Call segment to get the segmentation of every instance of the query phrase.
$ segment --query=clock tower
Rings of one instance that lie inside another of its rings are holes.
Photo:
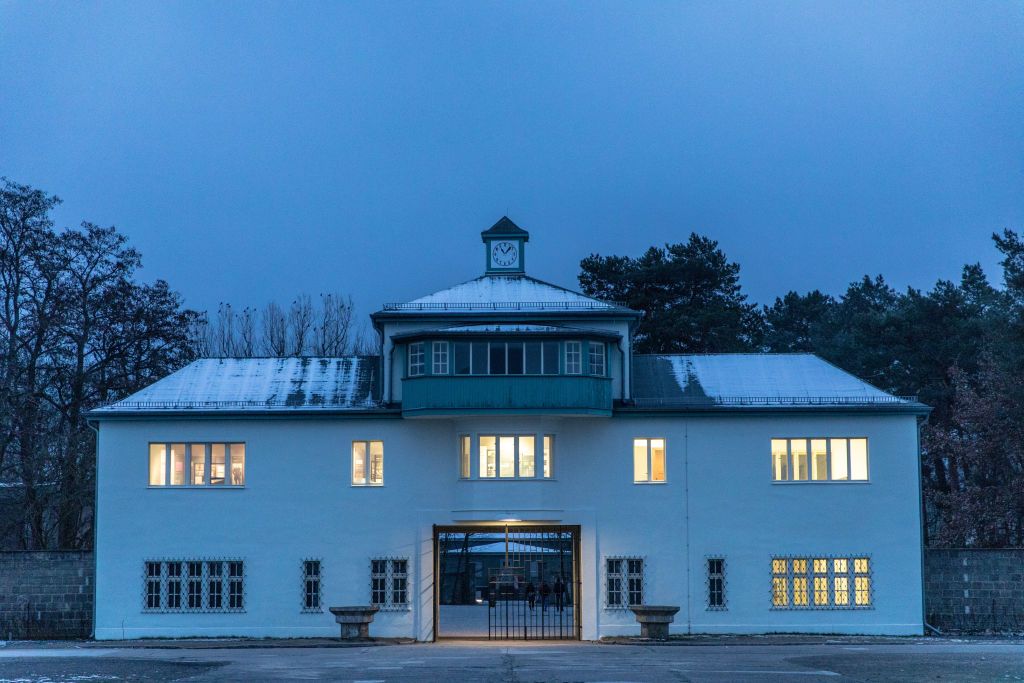
[[[525,273],[525,244],[529,238],[529,233],[518,226],[505,215],[490,228],[481,233],[485,247],[486,269],[486,274],[509,274],[518,275]]]

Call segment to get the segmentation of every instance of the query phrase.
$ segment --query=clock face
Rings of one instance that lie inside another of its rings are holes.
[[[491,262],[493,267],[510,268],[518,266],[520,255],[518,245],[512,241],[497,241],[491,243]]]

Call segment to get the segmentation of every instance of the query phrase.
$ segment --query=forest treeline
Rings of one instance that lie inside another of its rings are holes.
[[[765,307],[749,302],[740,285],[740,266],[730,261],[714,240],[694,234],[685,242],[651,248],[640,257],[592,255],[582,260],[579,281],[583,292],[644,310],[635,343],[639,352],[811,351],[885,390],[902,395],[914,395],[935,408],[922,429],[922,479],[931,545],[1024,546],[1024,245],[1017,233],[1007,229],[992,238],[1002,256],[1000,281],[994,285],[978,265],[965,265],[959,282],[939,281],[929,290],[896,291],[880,276],[857,279],[840,295],[789,292]],[[133,393],[196,358],[206,356],[338,355],[375,352],[376,342],[357,321],[351,299],[338,294],[296,297],[286,307],[272,301],[259,310],[222,304],[212,314],[186,309],[181,296],[161,279],[150,285],[136,281],[142,257],[118,230],[85,222],[76,228],[56,229],[50,216],[59,199],[40,190],[4,179],[0,184],[0,418],[0,548],[89,548],[92,536],[96,435],[85,416],[91,409]]]

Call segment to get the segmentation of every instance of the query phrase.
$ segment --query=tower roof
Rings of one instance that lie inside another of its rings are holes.
[[[514,237],[521,238],[524,242],[529,240],[529,233],[517,225],[505,215],[493,225],[488,230],[482,231],[481,235],[484,240],[495,237]]]

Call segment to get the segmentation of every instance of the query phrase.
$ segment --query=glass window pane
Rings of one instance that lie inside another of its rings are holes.
[[[633,455],[634,463],[634,481],[641,482],[648,481],[648,441],[645,439],[634,439]]]
[[[383,483],[383,441],[370,441],[370,464],[369,483],[379,485]]]
[[[519,477],[535,477],[535,437],[531,435],[519,437]]]
[[[868,464],[867,443],[867,439],[850,439],[850,476],[851,480],[857,480],[866,481],[868,478]]]
[[[473,342],[471,345],[472,361],[472,374],[477,375],[484,375],[488,374],[488,344],[485,342]]]
[[[827,457],[826,440],[822,439],[813,439],[811,442],[811,465],[812,469],[811,476],[814,481],[824,481],[828,479],[827,466]]]
[[[433,342],[432,347],[432,374],[439,375],[447,375],[449,372],[449,347],[448,342]]]
[[[553,443],[553,436],[548,435],[544,437],[543,444],[544,451],[543,456],[543,476],[549,479],[552,475]]]
[[[456,342],[454,345],[454,372],[458,375],[468,375],[471,371],[471,347],[470,343],[464,342]]]
[[[823,576],[814,577],[814,604],[817,606],[828,605],[828,578]]]
[[[788,606],[788,582],[786,578],[782,577],[773,578],[773,605],[777,607]]]
[[[831,439],[830,443],[831,455],[831,480],[844,481],[849,479],[847,453],[848,449],[847,447],[848,443],[846,439]]]
[[[581,349],[582,343],[577,341],[566,342],[566,374],[580,374],[582,371],[582,351]]]
[[[189,448],[190,460],[190,468],[189,483],[192,485],[204,485],[206,482],[205,478],[206,444],[190,444]]]
[[[489,348],[490,370],[490,375],[501,375],[506,374],[506,347],[505,343],[490,343]]]
[[[605,344],[600,342],[589,342],[588,363],[588,368],[589,374],[597,376],[605,376]]]
[[[510,342],[508,345],[508,374],[523,374],[524,370],[523,347],[523,342]]]
[[[238,486],[244,485],[245,481],[245,444],[230,444],[231,470],[231,484]]]
[[[787,559],[772,559],[772,572],[776,574],[785,574],[787,570]]]
[[[788,481],[788,444],[786,439],[771,439],[772,459],[772,472],[773,480],[778,481]]]
[[[530,374],[537,375],[541,374],[542,366],[542,348],[540,342],[529,342],[525,344],[525,373]]]
[[[225,444],[211,444],[211,451],[210,483],[213,485],[223,485],[225,482],[226,468],[226,451]]]
[[[865,576],[859,576],[855,578],[855,605],[862,606],[870,605],[870,578]]]
[[[171,444],[170,450],[171,452],[171,470],[170,474],[171,480],[171,485],[185,485],[185,444]]]
[[[479,470],[479,476],[485,478],[491,478],[496,477],[497,473],[496,442],[496,437],[492,436],[481,436],[479,439],[479,457],[480,461]]]
[[[665,439],[653,439],[650,441],[651,447],[651,481],[661,482],[665,481]]]
[[[837,606],[845,606],[849,605],[849,597],[848,578],[844,576],[845,577],[834,577],[834,596],[833,604]]]
[[[559,373],[559,347],[558,342],[543,342],[543,374],[553,375]]]
[[[166,448],[165,444],[150,444],[149,453],[149,485],[154,486],[162,486],[166,484]]]
[[[790,439],[792,456],[793,472],[793,480],[798,481],[804,481],[808,479],[808,462],[807,441],[804,439]]]
[[[352,443],[352,483],[359,485],[366,483],[367,442],[362,441],[356,441]]]
[[[808,581],[806,577],[793,577],[793,604],[796,606],[804,606],[808,605]]]
[[[471,475],[470,470],[471,452],[471,443],[469,435],[460,437],[460,476],[464,478],[469,478]]]
[[[515,437],[507,436],[499,437],[499,463],[500,469],[499,471],[500,477],[515,477]]]
[[[854,561],[854,571],[857,573],[865,573],[869,572],[869,558],[855,558]]]

